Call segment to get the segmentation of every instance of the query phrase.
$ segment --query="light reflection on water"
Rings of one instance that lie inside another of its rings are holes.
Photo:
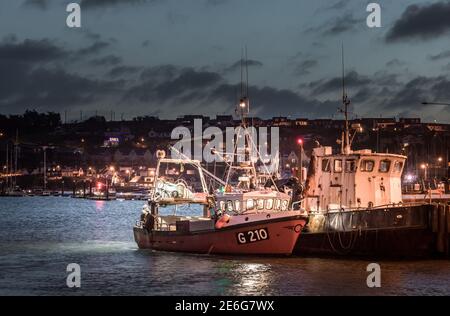
[[[27,198],[0,198],[0,295],[22,294],[39,295],[262,295],[410,295],[450,295],[450,261],[426,261],[380,262],[382,269],[382,288],[373,290],[366,287],[366,272],[367,260],[343,260],[293,257],[285,258],[212,256],[168,253],[138,250],[133,240],[132,227],[139,215],[144,201],[119,201],[103,202],[78,199],[47,197]],[[77,290],[69,289],[65,286],[66,265],[73,262],[80,263],[82,271],[82,288]],[[167,209],[168,214],[174,209]],[[184,209],[179,212],[190,212]]]

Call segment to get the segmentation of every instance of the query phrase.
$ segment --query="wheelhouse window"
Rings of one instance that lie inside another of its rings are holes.
[[[264,200],[262,199],[258,199],[257,202],[257,209],[259,210],[263,210],[264,208]]]
[[[394,166],[394,171],[397,173],[401,173],[403,169],[403,162],[397,161],[395,161]]]
[[[282,211],[286,211],[288,207],[288,202],[287,200],[283,200],[282,202],[281,209]]]
[[[249,210],[253,210],[255,205],[254,204],[254,200],[252,199],[250,199],[246,201],[246,209]]]
[[[345,172],[348,173],[352,173],[356,171],[356,161],[352,159],[350,160],[346,160],[345,163]]]
[[[329,173],[331,171],[330,160],[328,159],[322,159],[321,164],[322,162],[322,172],[327,172]]]
[[[372,172],[374,169],[375,162],[372,160],[368,160],[366,159],[361,161],[361,165],[360,168],[362,172]]]
[[[266,202],[266,209],[268,210],[272,210],[272,209],[274,205],[274,203],[273,199],[267,199]]]
[[[235,210],[238,212],[242,211],[241,210],[241,202],[240,200],[236,200],[234,204],[235,204]]]
[[[234,209],[233,205],[233,201],[229,200],[227,202],[227,210],[228,212],[232,212]]]
[[[281,206],[281,201],[280,199],[276,199],[274,205],[274,209],[276,210],[280,210]]]
[[[379,172],[384,173],[385,173],[389,172],[391,164],[391,161],[389,160],[382,160],[381,162],[380,160]]]
[[[335,159],[334,162],[334,173],[342,173],[343,169],[343,163],[341,159]]]
[[[220,209],[221,211],[225,211],[225,201],[220,201],[219,203]]]

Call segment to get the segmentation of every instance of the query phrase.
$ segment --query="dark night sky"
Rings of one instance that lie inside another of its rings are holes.
[[[21,113],[26,109],[65,112],[75,117],[79,111],[104,113],[111,110],[128,118],[138,115],[157,115],[170,119],[185,114],[232,114],[237,95],[240,77],[239,63],[242,47],[248,46],[252,109],[253,114],[261,117],[282,116],[301,117],[338,117],[341,80],[341,43],[345,43],[348,91],[355,115],[378,117],[396,116],[421,117],[425,120],[448,123],[450,119],[450,106],[422,106],[422,100],[450,102],[450,1],[377,1],[382,7],[382,28],[371,29],[366,26],[366,5],[371,1],[232,0],[83,0],[73,1],[31,0],[7,0],[0,2],[0,114]],[[65,7],[68,2],[79,2],[82,9],[82,28],[70,29],[65,24],[66,16]]]

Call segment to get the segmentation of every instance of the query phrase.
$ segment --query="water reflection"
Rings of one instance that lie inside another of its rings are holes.
[[[230,271],[233,276],[233,285],[230,290],[230,295],[270,295],[272,291],[271,288],[272,275],[271,274],[271,268],[270,264],[248,263],[239,263]]]
[[[95,204],[96,210],[99,212],[103,211],[105,207],[105,203],[106,203],[105,201],[97,200],[96,199]]]
[[[359,260],[327,259],[294,257],[286,258],[207,256],[169,253],[138,250],[133,238],[132,227],[142,208],[143,201],[92,201],[88,200],[50,197],[46,198],[35,197],[19,199],[0,199],[0,294],[53,295],[63,294],[104,295],[380,295],[384,294],[391,295],[450,295],[450,261],[380,261],[382,272],[382,289],[368,289],[366,285],[366,265],[372,261]],[[65,282],[67,263],[80,263],[84,275],[82,289],[76,293],[67,289]]]

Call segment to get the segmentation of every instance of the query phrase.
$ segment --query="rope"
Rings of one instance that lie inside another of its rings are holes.
[[[344,245],[342,239],[341,232],[337,230],[333,231],[333,237],[335,238],[337,233],[339,244],[342,249],[338,250],[331,238],[330,223],[331,221],[329,217],[329,211],[326,215],[326,233],[330,246],[335,253],[339,255],[343,255],[347,254],[352,250],[353,250],[357,240],[358,235],[358,231],[350,230],[350,239],[348,245]],[[346,231],[345,228],[342,213],[343,209],[340,209],[338,214],[341,220],[341,225],[345,235]]]

